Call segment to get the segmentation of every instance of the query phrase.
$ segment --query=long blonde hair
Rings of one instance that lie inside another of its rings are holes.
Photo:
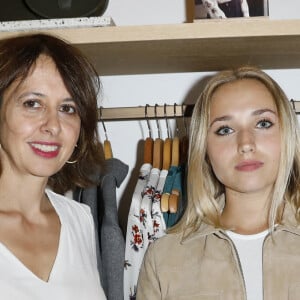
[[[188,161],[187,192],[187,206],[183,216],[175,226],[168,231],[172,233],[181,232],[194,232],[199,228],[202,222],[212,225],[217,228],[222,227],[220,223],[220,216],[222,208],[220,205],[220,199],[224,193],[224,187],[222,183],[217,180],[207,159],[206,153],[207,147],[207,133],[209,125],[210,105],[212,96],[218,87],[224,84],[247,78],[257,80],[264,84],[273,96],[278,112],[281,134],[281,154],[280,158],[278,176],[274,186],[269,216],[269,225],[272,229],[278,218],[278,212],[280,204],[284,201],[288,201],[295,207],[297,220],[300,221],[300,196],[299,192],[300,178],[299,128],[296,115],[291,105],[282,89],[271,77],[261,70],[252,66],[245,66],[232,70],[222,71],[213,76],[205,87],[194,107],[190,128],[189,156]]]

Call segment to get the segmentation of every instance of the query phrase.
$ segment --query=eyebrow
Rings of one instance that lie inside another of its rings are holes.
[[[277,114],[274,110],[270,109],[269,109],[265,108],[267,109],[262,109],[256,110],[251,113],[251,115],[256,116],[263,114],[267,112],[269,112],[277,116]],[[233,118],[229,115],[223,115],[225,116],[218,117],[213,120],[210,124],[209,127],[211,127],[214,123],[222,121],[228,121],[232,119]]]
[[[274,110],[270,109],[260,109],[255,111],[251,114],[254,115],[260,115],[266,112],[269,112],[277,116],[277,114]]]
[[[45,95],[41,93],[35,92],[25,92],[27,93],[23,93],[17,98],[21,98],[31,95],[43,97],[45,97]]]
[[[46,97],[46,95],[38,92],[28,92],[21,94],[18,98],[20,99],[27,96],[32,95],[40,97]],[[64,98],[63,101],[66,102],[75,102],[73,98],[66,97],[68,98]]]

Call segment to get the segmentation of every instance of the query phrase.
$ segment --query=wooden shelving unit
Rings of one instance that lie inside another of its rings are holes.
[[[51,29],[45,31],[61,37],[80,48],[93,62],[100,76],[105,75],[138,74],[184,72],[207,71],[213,71],[248,63],[257,65],[264,69],[275,69],[300,68],[300,20],[273,20],[263,17],[261,18],[243,18],[220,20],[203,20],[193,23],[162,25],[128,26],[121,26],[63,29]],[[22,32],[0,32],[0,38],[15,35]]]

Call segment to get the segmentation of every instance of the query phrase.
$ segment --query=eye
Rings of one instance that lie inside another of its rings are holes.
[[[223,126],[221,127],[215,131],[216,134],[221,136],[225,136],[230,134],[234,132],[235,131],[231,128],[227,126]]]
[[[34,100],[30,99],[31,100],[27,100],[23,102],[23,106],[26,108],[31,108],[35,109],[36,108],[40,108],[41,106],[40,102],[38,100]]]
[[[266,119],[262,119],[264,120],[260,120],[257,124],[256,126],[259,128],[266,129],[267,129],[273,126],[273,123],[270,121]]]
[[[64,104],[60,106],[60,111],[68,114],[76,114],[77,112],[77,107],[76,109],[75,105],[71,104]]]

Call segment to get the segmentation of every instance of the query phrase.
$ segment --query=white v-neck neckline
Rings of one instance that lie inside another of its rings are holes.
[[[58,245],[55,259],[52,267],[49,273],[49,276],[47,281],[44,280],[39,277],[22,262],[7,246],[0,241],[0,245],[6,253],[8,257],[9,257],[15,262],[20,265],[23,270],[28,273],[38,281],[39,281],[43,284],[50,284],[52,280],[56,273],[59,264],[60,258],[62,251],[61,249],[64,238],[63,239],[64,231],[63,223],[61,217],[61,216],[58,211],[59,210],[55,204],[51,199],[48,194],[48,193],[47,189],[46,192],[47,196],[59,218],[60,224],[60,229]]]

